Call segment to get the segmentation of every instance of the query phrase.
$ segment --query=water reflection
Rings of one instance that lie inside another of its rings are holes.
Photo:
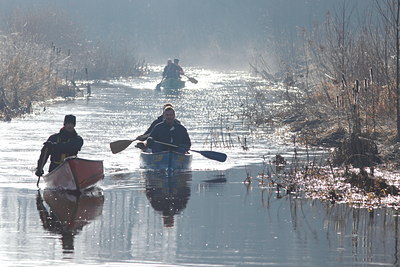
[[[321,202],[317,200],[312,201],[297,199],[291,199],[290,204],[291,220],[293,229],[300,242],[309,240],[311,245],[320,244],[321,240],[326,240],[326,245],[329,250],[336,251],[336,255],[329,255],[330,258],[343,263],[349,263],[349,259],[361,266],[371,265],[372,266],[399,266],[399,260],[400,254],[399,247],[400,243],[399,224],[399,219],[400,211],[392,209],[364,209],[351,207],[345,204],[333,204],[329,202]]]
[[[61,240],[64,253],[69,253],[74,251],[74,236],[78,234],[83,228],[83,227],[102,214],[104,199],[102,190],[98,188],[94,188],[94,189],[79,195],[69,193],[65,191],[61,191],[45,189],[42,196],[40,191],[38,191],[36,199],[36,204],[40,219],[41,219],[43,228],[54,234],[61,235]]]
[[[143,173],[146,183],[146,195],[151,205],[154,209],[162,214],[163,222],[165,227],[170,227],[174,226],[174,216],[185,209],[191,193],[190,184],[192,177],[192,172],[186,172],[176,173],[172,176],[167,176],[161,172],[147,171]]]

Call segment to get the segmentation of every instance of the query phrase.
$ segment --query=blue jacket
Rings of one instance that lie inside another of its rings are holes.
[[[155,120],[154,120],[150,126],[143,135],[149,135],[156,125],[164,121],[163,115],[161,115]],[[180,121],[175,119],[176,122],[179,123],[180,123]]]

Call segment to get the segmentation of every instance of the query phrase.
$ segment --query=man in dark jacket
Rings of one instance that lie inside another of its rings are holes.
[[[158,118],[154,120],[150,126],[145,132],[145,133],[136,137],[136,140],[143,141],[145,141],[149,136],[151,132],[157,124],[162,122],[164,120],[164,116],[162,113],[161,115],[157,117]],[[170,106],[171,107],[173,108],[173,106],[171,103],[167,103],[163,105],[163,112],[165,108]],[[176,121],[177,123],[181,123],[177,120]]]
[[[172,78],[179,79],[181,78],[181,75],[184,75],[184,72],[182,68],[179,64],[179,59],[174,59],[174,61],[172,65],[172,72],[171,70],[172,74]]]
[[[154,153],[162,151],[175,150],[181,153],[187,153],[191,146],[191,141],[189,136],[185,127],[176,121],[175,116],[175,110],[170,105],[164,109],[163,115],[164,121],[156,125],[150,134],[150,138],[148,138],[147,143],[152,149],[153,154]],[[158,143],[157,141],[174,145],[175,146],[170,146]]]
[[[76,156],[81,149],[83,143],[83,139],[79,136],[75,130],[76,121],[76,117],[73,115],[66,115],[64,121],[64,127],[60,129],[59,133],[51,135],[45,143],[41,150],[41,154],[38,161],[36,170],[35,175],[42,176],[44,172],[43,168],[46,163],[49,156],[50,156],[50,161],[49,172],[53,171],[56,167],[63,163],[64,159],[71,156]]]
[[[165,78],[170,78],[174,75],[173,71],[174,67],[171,59],[168,59],[167,64],[164,68],[163,70],[162,77]]]

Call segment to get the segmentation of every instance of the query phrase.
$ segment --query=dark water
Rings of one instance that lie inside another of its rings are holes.
[[[6,123],[0,123],[0,202],[0,262],[2,266],[84,265],[131,266],[366,266],[398,266],[398,211],[381,209],[372,211],[293,197],[255,182],[248,186],[242,183],[248,174],[254,176],[266,170],[262,159],[271,160],[277,153],[289,158],[293,152],[293,144],[283,142],[284,131],[276,132],[271,129],[253,131],[237,116],[246,97],[246,81],[254,79],[243,72],[223,73],[200,69],[188,69],[187,73],[200,81],[197,85],[188,83],[187,88],[176,91],[154,91],[159,77],[100,82],[92,86],[93,98],[49,103],[35,108],[35,114]],[[41,145],[47,137],[61,128],[64,115],[73,112],[77,117],[77,130],[85,141],[80,157],[104,160],[105,178],[98,191],[79,197],[46,191],[44,184],[37,190],[35,177],[33,173]],[[109,143],[121,139],[131,139],[142,133],[159,113],[164,102],[171,102],[175,105],[178,117],[188,130],[193,142],[192,149],[205,150],[211,149],[229,154],[227,162],[221,163],[207,159],[194,153],[193,171],[177,174],[169,180],[159,174],[138,169],[138,152],[133,145],[115,156],[110,152]],[[246,151],[241,147],[244,136],[249,147]],[[278,89],[271,87],[271,99]]]

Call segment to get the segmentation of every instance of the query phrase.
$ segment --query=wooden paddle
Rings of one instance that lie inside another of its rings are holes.
[[[121,140],[115,141],[111,143],[110,142],[110,147],[113,154],[119,153],[120,152],[126,149],[130,144],[138,139],[137,138],[133,140]]]
[[[188,78],[189,81],[195,84],[196,84],[199,82],[194,78],[186,76],[188,75],[182,74],[187,78]]]
[[[48,147],[46,147],[44,153],[44,157],[43,157],[39,167],[40,167],[40,168],[42,171],[45,163],[45,159],[46,161],[48,151]],[[39,188],[39,184],[41,176],[38,176],[37,185],[38,189]]]
[[[219,152],[211,151],[205,151],[191,150],[190,148],[189,152],[190,151],[196,152],[207,158],[221,162],[225,162],[227,157],[227,155],[223,153]],[[179,147],[176,145],[175,145],[154,140],[153,141],[153,142],[169,146],[177,148]]]

